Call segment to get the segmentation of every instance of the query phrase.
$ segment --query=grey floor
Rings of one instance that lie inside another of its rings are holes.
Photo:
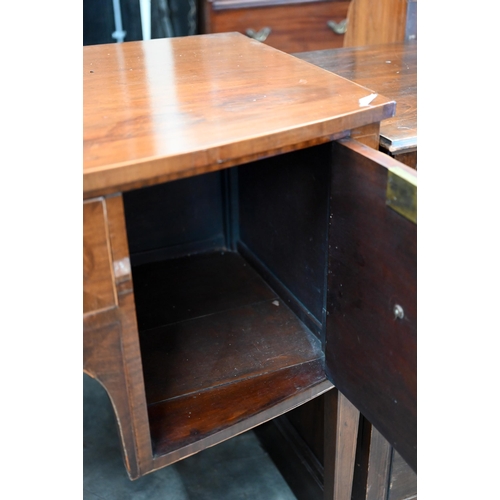
[[[83,387],[84,409],[83,496],[84,500],[229,500],[250,499],[269,500],[296,500],[296,498],[257,439],[253,432],[247,432],[177,463],[134,481],[128,479],[122,460],[119,447],[119,440],[111,404],[105,391],[96,381],[84,375]]]

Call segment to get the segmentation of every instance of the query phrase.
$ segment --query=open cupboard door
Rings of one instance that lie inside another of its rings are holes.
[[[350,138],[336,142],[330,198],[329,245],[327,290],[327,308],[325,353],[327,374],[335,385],[380,432],[416,472],[417,466],[416,356],[417,336],[416,276],[417,237],[416,214],[416,171],[385,155]]]

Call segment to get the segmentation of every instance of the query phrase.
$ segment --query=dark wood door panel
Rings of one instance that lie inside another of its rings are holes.
[[[416,269],[416,225],[386,205],[386,196],[389,170],[396,168],[416,177],[416,172],[393,159],[352,140],[342,140],[337,144],[333,169],[329,242],[328,308],[326,340],[326,360],[328,372],[337,388],[371,421],[409,464],[416,471],[416,346],[417,342]]]

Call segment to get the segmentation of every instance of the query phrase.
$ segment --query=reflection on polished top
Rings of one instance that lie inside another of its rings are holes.
[[[395,103],[379,94],[368,106],[361,106],[359,100],[371,94],[366,88],[237,33],[228,33],[84,47],[83,69],[84,83],[84,197],[89,197],[134,188],[227,167],[264,156],[326,141],[347,130],[380,121],[394,114]]]
[[[417,144],[417,42],[404,42],[363,47],[334,49],[296,54],[299,58],[360,84],[396,101],[396,115],[382,122],[380,129],[381,143],[391,152],[416,150]]]

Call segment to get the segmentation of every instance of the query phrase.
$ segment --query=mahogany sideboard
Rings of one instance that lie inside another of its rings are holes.
[[[407,461],[416,467],[416,171],[368,146],[379,143],[379,122],[394,115],[394,101],[336,75],[235,32],[84,47],[83,270],[83,370],[103,384],[113,404],[119,428],[125,465],[132,480],[261,424],[326,393],[325,426],[325,498],[350,499],[359,410],[366,415]]]

